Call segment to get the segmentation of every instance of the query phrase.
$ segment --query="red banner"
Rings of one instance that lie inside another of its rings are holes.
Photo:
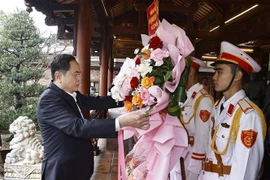
[[[158,0],[154,0],[154,2],[148,7],[147,11],[148,27],[148,32],[149,36],[153,35],[158,27],[159,21],[159,2]]]

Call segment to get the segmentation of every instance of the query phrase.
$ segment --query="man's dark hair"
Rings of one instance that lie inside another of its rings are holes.
[[[204,79],[208,80],[209,79],[205,76],[201,79],[203,80]]]
[[[59,71],[64,73],[64,74],[69,70],[70,66],[70,61],[76,60],[77,59],[73,56],[68,54],[59,54],[61,55],[57,55],[53,57],[50,67],[51,69],[51,75],[53,82],[55,79],[54,75],[56,71]]]

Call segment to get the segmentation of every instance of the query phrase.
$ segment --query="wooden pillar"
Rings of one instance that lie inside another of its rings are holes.
[[[99,91],[99,95],[102,96],[106,96],[107,94],[107,86],[108,68],[108,38],[109,40],[106,28],[104,28],[103,32],[102,47],[101,51],[100,66],[100,76]]]
[[[77,32],[76,55],[78,62],[79,60],[81,71],[81,82],[80,87],[79,89],[81,93],[90,95],[90,65],[91,57],[90,52],[91,32],[91,27],[92,7],[92,0],[79,0],[78,11],[78,17]]]
[[[112,53],[113,45],[113,40],[110,36],[109,41],[109,47],[108,52],[109,50],[108,62],[109,60],[108,65],[108,82],[107,86],[108,88],[112,85],[113,79],[114,65],[114,61]]]

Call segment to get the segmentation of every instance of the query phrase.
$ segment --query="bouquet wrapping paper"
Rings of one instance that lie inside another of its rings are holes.
[[[167,180],[169,173],[185,152],[185,150],[188,145],[188,140],[186,132],[179,120],[180,111],[179,104],[184,101],[185,91],[184,91],[187,80],[189,59],[186,58],[194,49],[184,30],[175,25],[163,20],[160,24],[155,34],[150,37],[146,35],[142,35],[142,43],[144,47],[141,51],[137,51],[133,59],[127,58],[113,82],[114,86],[111,90],[112,96],[116,101],[124,101],[125,107],[127,113],[133,113],[130,111],[142,111],[150,114],[150,128],[146,130],[128,127],[122,129],[119,133],[118,140],[119,144],[118,173],[118,179],[129,180]],[[123,139],[131,138],[132,136],[136,136],[137,141],[132,150],[124,158],[123,143]]]

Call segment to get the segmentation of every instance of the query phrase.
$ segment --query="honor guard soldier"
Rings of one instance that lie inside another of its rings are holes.
[[[222,99],[216,102],[213,108],[211,116],[211,122],[212,132],[209,139],[209,144],[207,147],[206,157],[202,164],[202,170],[198,180],[218,180],[222,179],[231,180],[257,180],[264,154],[264,140],[266,132],[266,126],[264,117],[262,112],[246,95],[242,85],[248,80],[250,72],[259,72],[261,68],[250,56],[243,52],[237,47],[228,42],[221,42],[221,51],[219,57],[213,64],[215,67],[215,73],[213,77],[213,82],[215,90],[223,93]]]
[[[214,102],[212,97],[204,88],[203,90],[203,85],[199,83],[198,78],[198,72],[200,67],[205,67],[206,65],[203,61],[194,57],[191,57],[191,64],[189,72],[189,77],[188,82],[186,88],[186,94],[187,98],[183,105],[181,106],[183,110],[180,119],[186,130],[188,135],[188,141],[189,145],[187,149],[185,157],[182,157],[179,162],[170,173],[170,180],[197,180],[201,169],[202,160],[205,158],[206,148],[207,143],[210,131],[210,116],[211,112]]]

